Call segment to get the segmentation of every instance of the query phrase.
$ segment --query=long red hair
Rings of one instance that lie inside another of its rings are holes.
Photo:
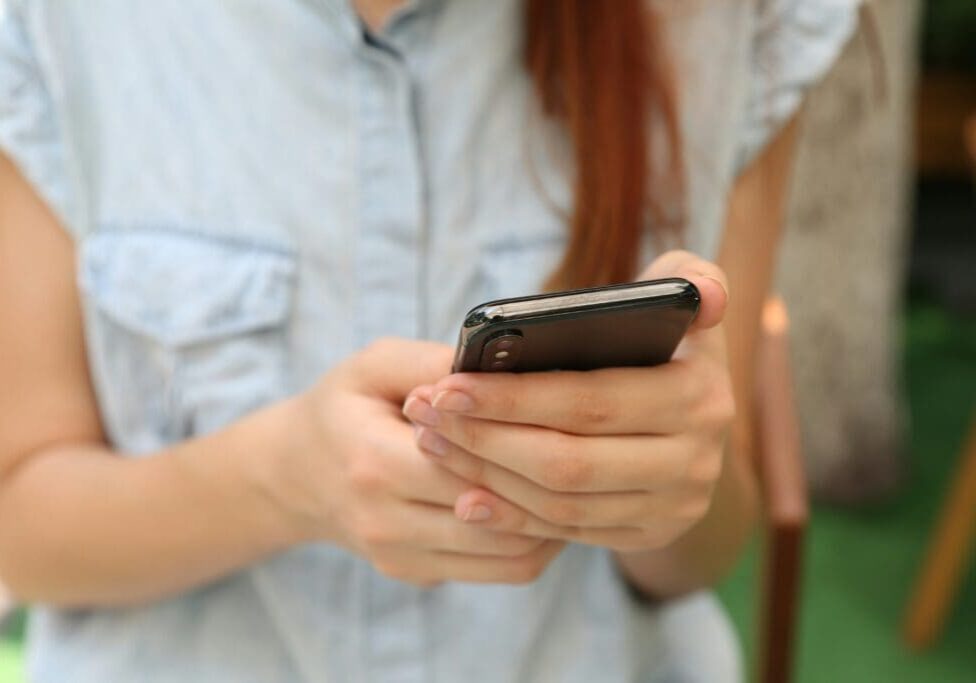
[[[632,279],[636,273],[642,239],[649,228],[659,235],[677,230],[683,221],[684,180],[675,86],[659,29],[660,21],[647,7],[645,0],[525,0],[525,65],[532,78],[544,114],[563,124],[574,148],[575,170],[569,244],[563,259],[547,284],[552,289],[613,283]]]

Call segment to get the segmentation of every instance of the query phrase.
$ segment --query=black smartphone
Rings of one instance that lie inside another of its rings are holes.
[[[608,367],[649,366],[667,362],[698,312],[701,297],[696,287],[684,278],[670,278],[492,301],[477,306],[467,314],[461,329],[453,367],[453,372],[496,371],[520,372],[554,370],[585,370]]]

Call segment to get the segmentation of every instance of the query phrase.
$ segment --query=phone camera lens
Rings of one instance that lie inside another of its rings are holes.
[[[522,349],[523,340],[520,330],[507,330],[489,339],[483,347],[481,361],[481,370],[486,371],[511,371],[517,368]]]

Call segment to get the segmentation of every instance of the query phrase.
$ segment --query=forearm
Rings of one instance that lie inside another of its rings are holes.
[[[758,490],[753,471],[746,460],[727,449],[723,471],[718,481],[710,510],[699,523],[672,545],[662,550],[615,554],[619,568],[631,583],[644,594],[657,599],[676,597],[689,592],[714,585],[733,565],[754,528],[758,515]]]
[[[74,607],[124,605],[157,599],[203,584],[300,540],[267,489],[262,458],[282,446],[280,434],[287,402],[258,412],[222,431],[184,443],[144,458],[123,458],[98,445],[53,447],[29,457],[0,481],[0,575],[13,593],[22,600]]]

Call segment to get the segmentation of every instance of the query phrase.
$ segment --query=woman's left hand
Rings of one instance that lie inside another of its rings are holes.
[[[417,444],[429,457],[474,485],[456,501],[455,514],[468,522],[515,533],[599,545],[622,551],[660,549],[672,543],[706,514],[723,465],[724,442],[735,411],[721,322],[727,301],[725,277],[718,267],[687,252],[673,251],[660,256],[642,275],[642,279],[683,276],[698,286],[702,300],[698,317],[670,363],[652,367],[602,369],[584,372],[561,371],[537,373],[467,373],[450,375],[434,385],[415,388],[404,404],[404,413],[416,426]]]

